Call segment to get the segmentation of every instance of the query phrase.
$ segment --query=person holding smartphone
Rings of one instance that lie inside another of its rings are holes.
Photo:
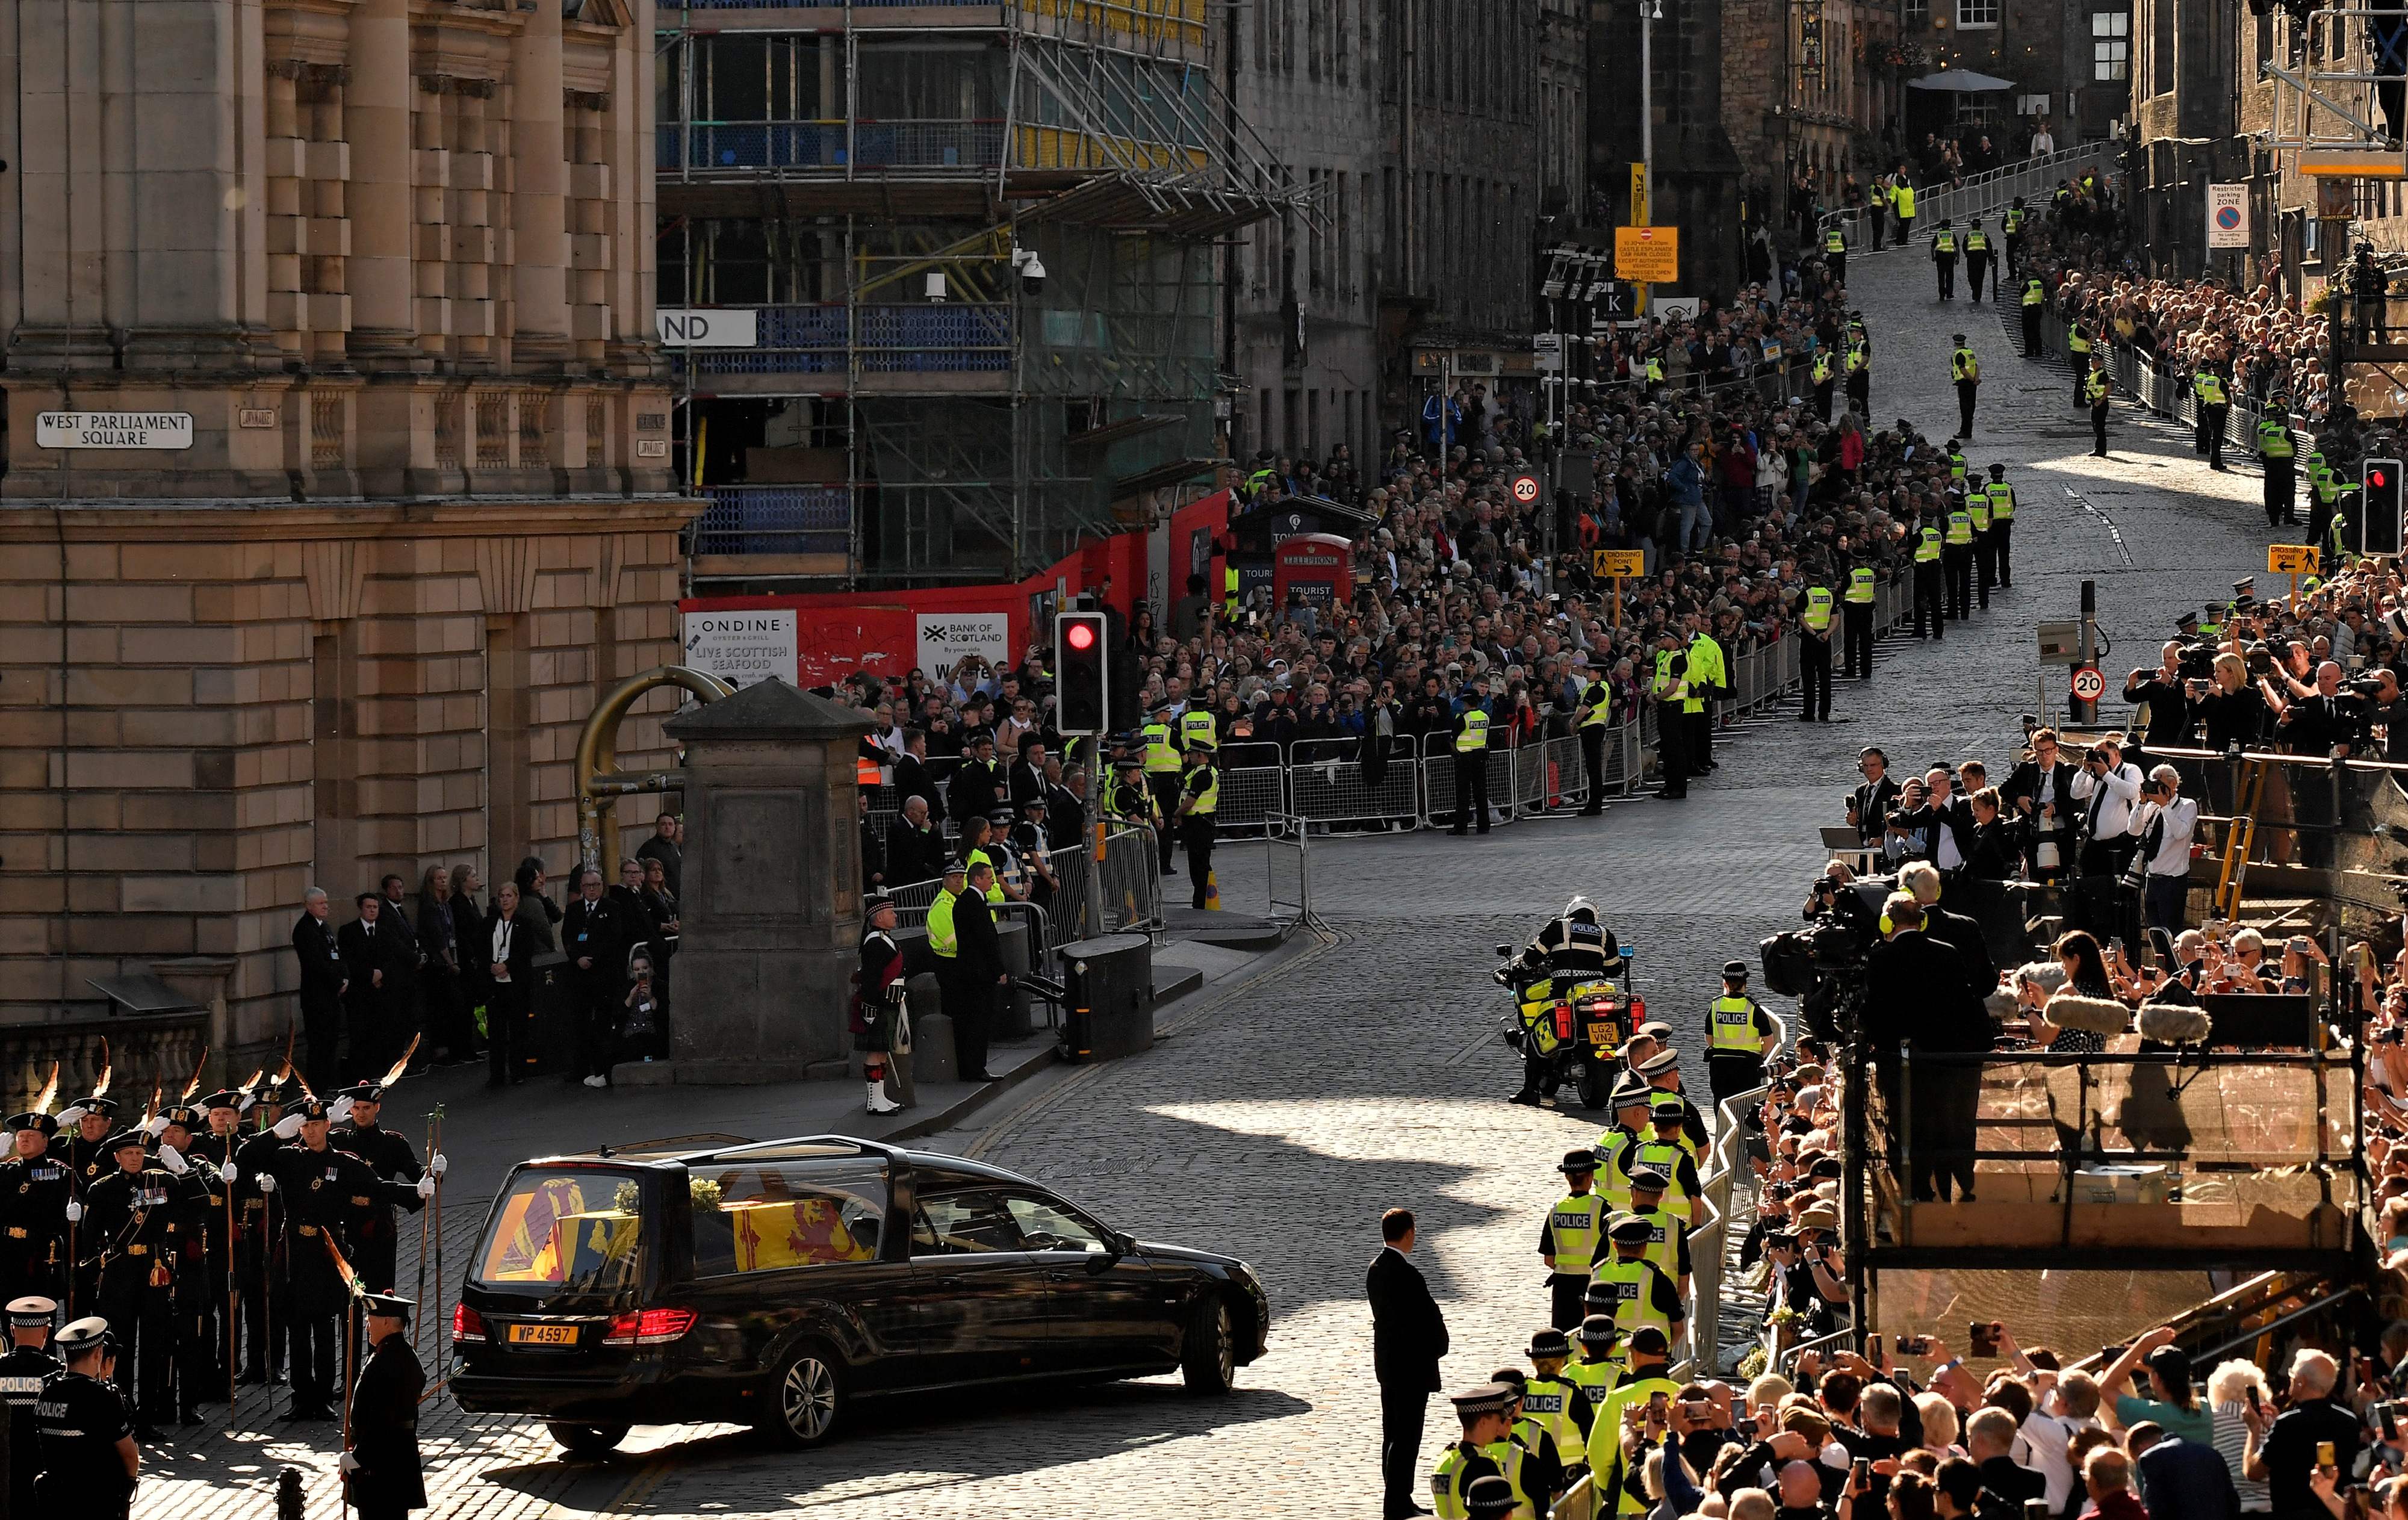
[[[2311,1489],[2311,1480],[2320,1467],[2350,1471],[2362,1443],[2360,1419],[2337,1395],[2340,1374],[2336,1361],[2323,1350],[2302,1349],[2295,1355],[2290,1370],[2291,1406],[2268,1425],[2261,1411],[2248,1413],[2249,1436],[2244,1454],[2244,1476],[2267,1483],[2274,1515],[2283,1520],[2295,1516],[2314,1520],[2327,1513]]]

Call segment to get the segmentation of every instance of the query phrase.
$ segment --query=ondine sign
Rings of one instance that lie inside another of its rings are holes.
[[[36,443],[43,449],[154,450],[185,450],[194,446],[194,422],[190,413],[44,411],[36,415]]]

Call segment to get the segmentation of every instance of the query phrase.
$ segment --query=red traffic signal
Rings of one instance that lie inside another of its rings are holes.
[[[2370,468],[2367,473],[2365,483],[2370,486],[2380,489],[2387,485],[2388,478],[2386,472],[2379,468]]]
[[[1072,650],[1084,651],[1093,647],[1096,637],[1093,625],[1085,622],[1066,623],[1064,629],[1065,643]]]
[[[1055,618],[1056,730],[1066,736],[1104,733],[1108,725],[1108,682],[1104,613],[1083,609],[1060,612]]]

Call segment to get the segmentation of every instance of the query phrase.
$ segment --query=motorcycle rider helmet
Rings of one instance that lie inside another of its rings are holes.
[[[1567,902],[1563,914],[1566,919],[1594,924],[1598,922],[1597,912],[1592,903],[1584,896],[1575,896]]]

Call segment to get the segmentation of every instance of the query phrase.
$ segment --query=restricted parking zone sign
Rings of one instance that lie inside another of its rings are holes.
[[[1514,477],[1511,483],[1512,494],[1516,501],[1524,505],[1535,503],[1539,498],[1541,492],[1541,483],[1535,475],[1525,473]]]

